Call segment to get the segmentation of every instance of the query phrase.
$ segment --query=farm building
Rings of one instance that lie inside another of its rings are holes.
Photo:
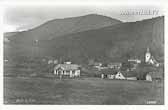
[[[71,64],[71,62],[67,62],[63,64],[59,64],[54,67],[54,74],[58,76],[63,75],[63,76],[76,77],[80,77],[80,70],[79,65],[75,64]]]
[[[105,79],[103,78],[112,79],[125,79],[125,77],[121,72],[114,69],[105,69],[101,71],[102,73],[101,74],[101,78],[102,78]]]
[[[137,80],[137,75],[133,72],[123,72],[125,71],[122,72],[117,70],[111,69],[106,69],[100,72],[103,72],[101,74],[101,78],[105,79],[103,78],[112,79],[120,79],[133,80]]]

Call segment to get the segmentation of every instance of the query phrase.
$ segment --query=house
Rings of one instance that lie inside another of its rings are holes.
[[[123,74],[119,71],[120,72],[117,72],[116,76],[115,74],[115,79],[126,79]]]
[[[128,62],[130,62],[140,64],[141,62],[141,60],[136,58],[135,59],[133,58],[129,59],[128,58]]]
[[[133,80],[137,80],[137,74],[133,71],[120,71],[122,70],[107,68],[109,69],[102,69],[101,72],[101,78],[103,79],[107,78],[108,79],[118,79]]]
[[[95,61],[94,66],[102,66],[102,63],[98,62],[96,62]]]
[[[105,69],[101,71],[102,73],[101,74],[101,78],[114,79],[126,79],[124,75],[119,71],[114,69]]]
[[[61,74],[61,76],[76,77],[80,77],[80,66],[76,64],[71,64],[71,62],[66,62],[63,64],[59,64],[54,67],[54,74],[58,76],[60,76]]]
[[[120,69],[122,67],[122,63],[118,62],[112,62],[114,63],[110,63],[106,66],[108,66],[108,68],[116,69]]]
[[[99,70],[103,69],[102,65],[103,64],[99,62],[95,62],[94,64],[94,68],[97,68]]]
[[[146,74],[145,79],[147,81],[152,81],[152,76],[150,74]]]
[[[110,79],[115,79],[115,74],[113,73],[110,74],[102,73],[101,76],[102,79],[107,79],[105,78]]]
[[[109,68],[104,68],[106,69],[102,69],[101,72],[101,78],[103,79],[105,78],[110,79],[115,79],[115,76],[117,72],[117,70]]]
[[[163,74],[158,72],[153,72],[155,71],[151,72],[148,72],[145,76],[145,80],[150,81],[157,80],[161,80],[163,78]]]
[[[99,62],[95,62],[93,66],[97,68],[97,67],[101,67],[102,65],[103,64]]]

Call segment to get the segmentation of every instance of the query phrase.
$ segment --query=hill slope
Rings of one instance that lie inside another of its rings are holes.
[[[88,15],[84,16],[76,17],[61,19],[57,19],[49,21],[33,29],[26,31],[21,32],[16,34],[8,39],[13,40],[15,40],[23,42],[31,42],[35,40],[46,40],[54,38],[59,36],[66,35],[72,33],[80,32],[88,30],[97,29],[108,26],[114,25],[120,23],[121,23],[121,21],[104,16],[93,14]]]
[[[17,44],[15,43],[9,43],[6,47],[5,51],[6,55],[15,56],[36,56],[40,57],[49,56],[53,56],[56,58],[61,58],[64,60],[70,60],[74,62],[80,63],[84,63],[88,61],[90,59],[95,59],[98,61],[122,61],[132,56],[136,56],[142,58],[143,60],[144,55],[144,51],[145,53],[147,47],[150,47],[152,53],[156,58],[158,60],[163,60],[164,52],[164,17],[158,17],[152,19],[135,22],[124,23],[103,28],[70,34],[59,37],[54,37],[54,39],[45,41],[40,41],[37,43],[26,44],[21,42]]]

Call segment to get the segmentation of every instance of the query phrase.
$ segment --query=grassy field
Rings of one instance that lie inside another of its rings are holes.
[[[108,104],[106,105],[113,104],[164,104],[163,87],[163,83],[161,82],[151,82],[141,81],[109,80],[105,80],[96,78],[92,78],[70,79],[65,79],[61,80],[52,78],[28,78],[8,77],[4,77],[4,103],[7,104],[62,104],[90,104],[88,105],[97,104]]]

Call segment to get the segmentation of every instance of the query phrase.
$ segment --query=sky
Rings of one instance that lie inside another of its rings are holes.
[[[37,5],[29,6],[31,5],[21,6],[23,5],[16,6],[12,5],[10,6],[6,6],[4,12],[3,20],[4,26],[4,31],[6,32],[21,31],[31,29],[40,25],[50,20],[56,19],[60,19],[69,17],[73,17],[85,15],[90,14],[97,14],[106,16],[120,20],[124,22],[130,22],[137,21],[154,17],[161,16],[163,15],[163,11],[160,7],[151,5],[145,6],[124,6],[126,5],[121,6],[113,5],[114,6],[108,5],[109,6],[95,5],[77,5],[73,6],[69,5],[51,5],[53,6],[47,5],[43,5],[41,6]],[[138,14],[135,12],[138,12],[142,14]]]

